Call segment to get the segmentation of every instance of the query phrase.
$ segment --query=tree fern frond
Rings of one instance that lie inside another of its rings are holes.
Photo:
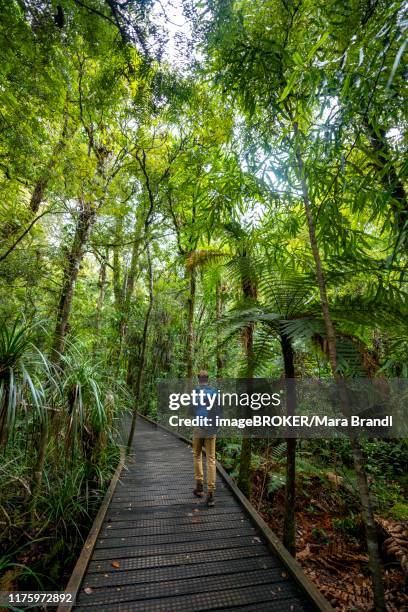
[[[307,276],[289,274],[281,276],[270,270],[264,268],[260,276],[259,287],[263,302],[276,311],[281,313],[282,317],[286,319],[295,317],[299,313],[304,313],[307,306],[314,298],[316,291],[315,283],[313,279]]]
[[[354,324],[370,326],[374,324],[384,328],[405,325],[408,320],[408,303],[391,292],[387,292],[386,295],[381,294],[380,297],[367,295],[350,296],[350,295],[336,297],[336,299],[332,301],[331,312],[334,319],[340,321],[346,321]]]
[[[201,267],[210,266],[211,264],[218,263],[225,261],[232,257],[228,252],[219,250],[203,249],[197,249],[192,251],[191,251],[185,256],[186,268],[190,270]]]
[[[292,341],[299,340],[307,341],[312,339],[317,334],[324,336],[325,334],[325,329],[323,320],[321,319],[309,317],[305,317],[280,322],[282,330]]]

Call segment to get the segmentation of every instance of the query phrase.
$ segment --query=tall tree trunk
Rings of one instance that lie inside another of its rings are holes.
[[[123,298],[121,286],[121,274],[120,251],[120,246],[123,235],[123,217],[117,217],[115,222],[114,233],[113,260],[113,288],[115,304],[117,311],[121,312]]]
[[[97,313],[99,316],[103,306],[105,297],[106,285],[106,271],[107,265],[108,255],[107,253],[101,263],[99,277],[98,281],[99,293],[97,303]],[[97,325],[97,329],[99,329],[99,325],[100,321],[98,319]]]
[[[107,263],[109,258],[109,253],[107,248],[106,252],[101,262],[98,283],[99,292],[98,297],[96,309],[95,328],[95,333],[93,351],[95,355],[99,342],[99,336],[102,310],[105,298],[106,286],[107,283],[106,278]]]
[[[240,489],[245,496],[249,499],[251,491],[251,468],[252,446],[252,441],[250,437],[244,437],[242,440],[240,455],[240,462],[238,478],[237,484]]]
[[[119,360],[122,354],[126,355],[127,361],[127,379],[131,379],[130,372],[132,365],[128,353],[130,339],[129,334],[128,326],[133,295],[136,277],[137,275],[141,244],[143,239],[142,232],[142,224],[143,220],[141,216],[136,222],[134,232],[131,257],[129,268],[127,272],[126,279],[123,289],[123,296],[121,312],[120,331],[120,346],[121,352]]]
[[[133,238],[131,258],[127,276],[126,289],[124,297],[124,308],[126,316],[128,315],[131,301],[133,294],[137,271],[142,242],[143,242],[143,219],[139,217],[136,221]]]
[[[53,358],[56,363],[60,363],[60,357],[64,350],[75,285],[91,229],[96,217],[96,209],[94,205],[81,198],[80,203],[81,208],[78,218],[73,242],[64,264],[62,287],[57,310],[57,317],[52,350]]]
[[[238,486],[246,497],[250,498],[251,486],[251,465],[252,441],[250,437],[245,437],[242,441],[240,456],[240,465],[238,479]],[[254,356],[253,343],[254,325],[251,323],[244,327],[242,338],[246,357],[246,374],[249,381],[253,380],[254,370]],[[245,274],[242,279],[242,292],[244,297],[248,299],[256,297],[256,287],[251,279]]]
[[[187,302],[188,315],[187,324],[186,360],[186,372],[187,378],[191,379],[193,378],[194,356],[194,319],[195,309],[196,287],[196,273],[193,266],[189,271],[189,294]]]
[[[145,317],[142,337],[142,341],[139,366],[135,384],[135,391],[134,408],[130,432],[127,445],[127,451],[129,454],[132,444],[135,430],[137,415],[141,393],[142,383],[146,359],[146,352],[148,333],[149,323],[154,301],[153,285],[154,281],[153,276],[153,269],[152,265],[149,245],[147,244],[146,249],[146,253],[148,265],[149,281],[149,302],[147,311]]]
[[[348,401],[347,392],[338,374],[337,367],[337,354],[335,332],[329,309],[325,277],[318,247],[312,209],[303,161],[298,140],[299,136],[298,124],[294,122],[294,129],[296,141],[296,154],[297,166],[301,183],[303,200],[308,227],[311,248],[315,264],[315,269],[326,333],[329,358],[333,376],[338,383],[340,398],[344,411],[348,413]],[[351,436],[351,446],[359,491],[365,528],[370,570],[374,595],[375,608],[376,612],[385,612],[384,586],[382,579],[382,567],[372,505],[369,490],[363,455],[358,440]]]
[[[288,438],[286,441],[287,450],[286,463],[286,477],[285,500],[284,514],[283,537],[283,543],[290,553],[295,557],[296,549],[296,530],[295,513],[296,491],[296,438]],[[281,333],[280,339],[284,364],[286,383],[286,404],[288,416],[294,415],[296,411],[296,391],[295,382],[294,353],[291,340],[285,333]]]
[[[122,320],[123,315],[124,291],[125,287],[122,284],[121,253],[121,245],[123,237],[123,217],[117,217],[115,222],[114,233],[113,259],[112,264],[112,275],[114,302],[117,315],[117,324],[118,338],[115,347],[110,356],[112,367],[116,368],[116,374],[119,375],[122,353],[124,328]]]
[[[223,354],[222,347],[220,343],[220,335],[221,334],[217,333],[216,346],[216,377],[221,378],[223,374],[223,369],[225,366],[225,362]],[[222,313],[222,285],[221,281],[217,281],[216,288],[216,319],[218,323],[221,319]]]

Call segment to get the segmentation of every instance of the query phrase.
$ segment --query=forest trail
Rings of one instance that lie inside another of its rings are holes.
[[[230,483],[218,472],[217,479],[216,508],[208,509],[202,499],[193,498],[192,459],[190,446],[172,434],[139,417],[134,440],[134,454],[122,472],[106,513],[89,563],[79,590],[75,609],[158,611],[208,610],[212,609],[237,610],[293,611],[332,610],[321,595],[318,602],[312,600],[293,577],[292,572],[273,551],[256,523],[233,493]]]

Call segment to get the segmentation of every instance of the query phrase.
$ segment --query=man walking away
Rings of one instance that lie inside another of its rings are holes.
[[[216,432],[215,419],[217,412],[218,406],[214,405],[211,410],[208,410],[210,397],[217,394],[217,390],[208,385],[208,374],[206,370],[201,370],[198,375],[199,386],[195,389],[199,394],[199,400],[195,406],[193,406],[194,416],[199,417],[207,417],[212,420],[212,424],[202,428],[195,428],[193,436],[194,473],[196,484],[193,494],[198,497],[204,496],[203,481],[202,449],[204,445],[206,456],[207,497],[206,502],[208,507],[214,507],[215,504],[214,499],[216,480]]]

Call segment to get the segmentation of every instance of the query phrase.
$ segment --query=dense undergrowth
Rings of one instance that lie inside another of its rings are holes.
[[[0,326],[0,455],[0,589],[4,591],[19,589],[60,590],[67,580],[94,518],[109,480],[119,460],[120,420],[128,399],[127,393],[93,362],[82,356],[78,346],[70,348],[57,364],[51,362],[35,345],[38,326],[20,324],[16,322],[12,327]]]
[[[296,556],[308,575],[336,609],[345,612],[352,610],[371,610],[373,606],[364,529],[348,440],[338,441],[299,441],[296,462]],[[398,612],[408,605],[406,589],[406,573],[408,569],[408,509],[407,498],[408,448],[406,440],[364,441],[371,494],[375,504],[375,514],[383,561],[383,575],[387,605],[390,611]],[[252,480],[251,501],[276,534],[282,536],[285,504],[285,443],[274,440],[269,443],[258,440],[252,454]],[[233,477],[238,477],[240,442],[219,439],[218,444],[218,457]]]
[[[34,452],[23,453],[17,439],[4,455],[0,471],[0,525],[2,534],[0,546],[0,591],[21,590],[59,590],[66,585],[97,512],[107,486],[119,459],[119,448],[114,442],[108,443],[97,465],[97,478],[88,472],[81,458],[77,458],[67,469],[61,449],[56,443],[55,453],[51,451],[44,467],[42,490],[37,500],[34,516],[30,507],[32,474],[32,467],[35,456]]]

